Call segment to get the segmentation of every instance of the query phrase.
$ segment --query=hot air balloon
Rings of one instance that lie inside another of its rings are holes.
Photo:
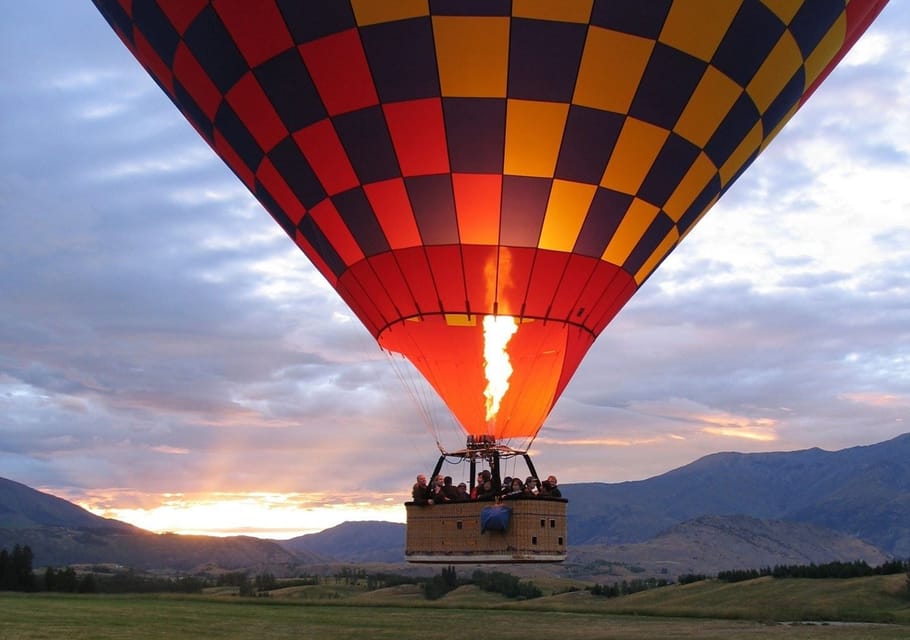
[[[471,460],[486,460],[496,467],[500,456],[525,455],[531,443],[595,339],[680,241],[768,144],[874,19],[886,0],[816,1],[686,0],[323,0],[93,0],[103,16],[172,101],[337,291],[384,350],[407,358],[444,401],[467,437],[464,450],[441,452]],[[534,513],[516,539],[462,554],[469,559],[517,548],[511,560],[565,558],[565,505],[559,502],[552,512]],[[468,529],[458,517],[426,535],[432,540]],[[432,544],[409,539],[410,559],[435,557]],[[446,561],[457,561],[459,553],[448,547]]]

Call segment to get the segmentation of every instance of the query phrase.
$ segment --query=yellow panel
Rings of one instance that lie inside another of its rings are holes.
[[[450,97],[505,97],[507,88],[509,32],[510,19],[506,17],[471,17],[433,16],[433,26],[442,96]]]
[[[738,84],[712,66],[708,66],[674,128],[676,133],[698,146],[703,148],[717,129],[743,91]]]
[[[543,177],[552,177],[554,173],[568,111],[569,105],[564,103],[543,102],[519,100],[508,100],[507,107],[504,166],[504,174]]]
[[[716,174],[719,171],[703,151],[698,157],[666,203],[663,208],[666,214],[675,222],[679,222],[681,217]]]
[[[351,4],[357,24],[361,26],[429,15],[428,0],[397,0],[393,2],[388,2],[384,0],[352,0]]]
[[[608,30],[598,27],[590,27],[588,33],[576,83],[573,103],[594,108],[620,113],[627,113],[638,86],[654,45],[653,40]]]
[[[554,180],[551,190],[540,239],[538,246],[542,249],[571,252],[575,245],[577,238],[588,212],[597,188],[595,185],[559,180]]]
[[[476,326],[477,319],[477,315],[453,314],[445,314],[444,316],[446,324],[449,326]]]
[[[759,121],[746,136],[719,171],[722,188],[726,186],[743,166],[752,154],[759,149],[762,142],[762,125]]]
[[[789,31],[785,31],[780,39],[764,61],[746,88],[748,94],[758,108],[760,113],[764,113],[797,71],[803,63],[801,51]]]
[[[635,198],[623,218],[616,232],[602,255],[601,259],[616,265],[623,265],[629,256],[659,212],[658,208],[639,199]]]
[[[632,195],[637,192],[669,134],[668,130],[630,117],[626,120],[600,183],[604,187]]]
[[[799,9],[804,3],[804,0],[762,0],[763,4],[779,17],[778,18],[786,25],[789,25]]]
[[[813,84],[843,45],[846,35],[846,16],[843,12],[806,60],[805,65],[806,82],[805,87],[807,88]]]
[[[672,248],[676,245],[679,240],[679,231],[674,226],[634,276],[636,283],[640,285],[653,271]]]
[[[512,0],[512,12],[514,16],[519,17],[579,23],[587,23],[590,18],[593,0]]]
[[[658,40],[670,46],[688,53],[705,61],[710,61],[740,7],[740,3],[729,0],[690,0],[673,3]]]

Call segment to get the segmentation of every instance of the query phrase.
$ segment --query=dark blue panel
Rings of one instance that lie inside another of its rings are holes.
[[[430,12],[434,15],[475,16],[507,16],[511,14],[511,0],[430,0]]]
[[[705,151],[716,167],[721,167],[755,124],[759,121],[760,116],[753,102],[746,94],[742,94],[720,125],[705,147]]]
[[[512,98],[571,103],[588,26],[581,24],[514,18],[511,25],[508,85],[508,96]]]
[[[286,138],[272,149],[268,155],[269,159],[286,182],[304,207],[309,210],[325,199],[326,193],[311,167],[292,138]]]
[[[743,87],[747,86],[777,42],[786,28],[778,17],[757,0],[745,0],[721,42],[711,63]]]
[[[316,224],[311,215],[305,215],[300,222],[298,226],[299,231],[319,255],[331,271],[338,277],[345,271],[346,265],[337,253],[322,231]]]
[[[505,99],[447,98],[443,100],[443,107],[452,172],[477,173],[501,173],[503,168],[506,109]]]
[[[805,85],[805,72],[804,67],[800,67],[781,92],[772,102],[762,117],[763,131],[763,136],[767,137],[793,107],[798,103],[802,96]]]
[[[213,143],[213,124],[206,114],[200,109],[190,94],[186,91],[181,83],[175,79],[174,84],[174,102],[178,106],[185,116],[197,129],[210,145]]]
[[[521,247],[536,247],[538,244],[552,184],[552,179],[531,177],[505,175],[503,178],[500,229],[500,241],[502,245]]]
[[[240,119],[230,107],[227,102],[222,102],[216,114],[214,123],[216,128],[224,137],[232,148],[251,171],[255,173],[264,154],[261,148]]]
[[[381,102],[391,102],[430,97],[440,95],[432,27],[429,17],[423,17],[373,25],[361,28],[360,35],[371,70],[376,88]]]
[[[592,184],[599,184],[624,122],[624,116],[610,112],[572,105],[569,110],[562,143],[554,177]]]
[[[292,133],[327,117],[326,110],[297,49],[292,48],[256,67],[253,73],[288,130]]]
[[[295,232],[297,227],[279,204],[273,199],[271,195],[257,179],[255,185],[255,196],[273,218],[292,239],[296,239]]]
[[[810,55],[838,18],[843,12],[846,4],[844,0],[807,0],[799,9],[789,25],[790,30],[800,49],[804,60]]]
[[[419,231],[424,244],[431,245],[458,244],[459,237],[450,175],[417,176],[404,179]]]
[[[158,55],[168,67],[172,67],[175,53],[180,40],[179,35],[163,12],[153,0],[133,0],[132,13],[134,21],[141,26],[141,32]]]
[[[132,20],[117,0],[93,0],[95,5],[110,25],[130,42],[134,42]]]
[[[671,0],[596,0],[592,11],[591,24],[656,40],[660,33],[671,5]]]
[[[626,213],[633,199],[633,196],[602,188],[598,188],[586,218],[579,233],[573,252],[597,258],[601,257]]]
[[[637,195],[643,200],[659,207],[663,207],[697,158],[700,152],[700,148],[672,132],[671,133],[655,160],[640,188]]]
[[[336,0],[325,2],[318,2],[295,0],[278,0],[277,4],[282,15],[295,42],[300,44],[356,27],[356,23],[349,2],[343,2]]]
[[[332,200],[337,210],[354,237],[364,254],[369,257],[389,250],[388,242],[362,189],[358,187],[333,196]]]
[[[334,126],[356,173],[361,183],[364,184],[399,177],[401,173],[381,107],[375,106],[333,117]]]
[[[680,236],[683,236],[687,231],[698,219],[702,213],[710,203],[720,192],[720,178],[715,174],[706,186],[692,204],[681,217],[677,225]]]
[[[674,221],[661,211],[654,220],[622,266],[628,273],[633,274],[637,273],[654,252],[674,226]]]
[[[220,19],[210,5],[199,14],[199,15],[188,28],[184,35],[184,40],[196,59],[222,94],[226,94],[250,69]]]
[[[707,67],[707,63],[678,50],[657,42],[647,65],[632,103],[629,114],[634,117],[667,129],[672,129],[692,96]]]

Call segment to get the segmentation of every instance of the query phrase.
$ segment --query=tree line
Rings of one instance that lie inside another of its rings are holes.
[[[833,578],[844,579],[877,575],[889,575],[907,572],[910,566],[907,562],[900,560],[891,560],[874,567],[868,565],[865,561],[843,562],[837,561],[823,564],[795,565],[780,565],[758,569],[743,569],[724,571],[717,573],[717,579],[726,582],[736,582],[754,579],[765,576],[770,576],[776,578],[797,578],[820,579]]]

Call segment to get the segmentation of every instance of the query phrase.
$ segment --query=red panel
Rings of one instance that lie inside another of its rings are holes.
[[[231,89],[226,95],[226,99],[243,123],[254,137],[261,148],[266,152],[270,150],[279,142],[290,134],[252,73],[248,72]]]
[[[297,225],[306,212],[305,208],[267,157],[265,157],[256,172],[256,176],[292,221]]]
[[[319,179],[323,187],[330,196],[354,187],[358,185],[358,179],[340,141],[334,128],[329,120],[323,120],[292,134],[295,140]]]
[[[472,313],[488,315],[494,313],[494,304],[497,287],[497,247],[493,246],[467,245],[462,245],[462,255],[464,262],[464,277],[470,309]]]
[[[522,315],[522,311],[531,276],[536,249],[530,248],[518,248],[501,246],[499,250],[499,269],[497,285],[498,289],[497,298],[499,305],[499,313],[505,315],[518,316]]]
[[[590,331],[594,331],[595,323],[591,321],[592,312],[604,297],[611,283],[621,273],[625,274],[620,267],[604,261],[598,261],[594,273],[587,283],[577,303],[577,310],[581,312],[581,316],[575,315],[572,321],[579,321]]]
[[[383,110],[403,176],[426,175],[445,173],[450,172],[441,101],[438,97],[425,99],[384,104]]]
[[[353,277],[351,272],[347,271],[339,280],[335,288],[348,305],[374,337],[378,336],[380,328],[385,326],[384,320],[373,302],[366,293],[358,281]]]
[[[241,180],[251,191],[255,192],[255,183],[253,171],[246,164],[237,154],[219,131],[215,129],[214,136],[214,148],[216,152],[222,159],[238,176]]]
[[[223,100],[223,96],[215,85],[183,42],[178,45],[175,55],[173,71],[176,78],[184,87],[209,120],[214,121],[217,110]]]
[[[560,284],[567,261],[571,254],[544,250],[538,250],[536,256],[528,289],[525,311],[525,316],[540,318],[554,318],[549,312],[552,301]]]
[[[555,396],[553,402],[555,403],[561,395],[569,381],[573,376],[582,360],[594,342],[595,337],[586,331],[576,327],[570,326],[567,333],[567,340],[563,368],[556,389]]]
[[[404,183],[400,177],[390,180],[364,185],[363,188],[389,244],[392,249],[396,249],[423,245]]]
[[[384,285],[373,270],[369,262],[364,260],[350,268],[350,277],[357,281],[366,296],[375,307],[382,319],[381,328],[400,319],[400,315],[386,291]],[[341,278],[346,282],[350,282],[347,273]]]
[[[262,2],[252,3],[247,0],[215,0],[214,7],[230,33],[242,55],[250,66],[254,67],[295,45],[278,8],[274,2]]]
[[[460,245],[436,245],[426,247],[427,256],[439,296],[445,313],[467,313],[466,296]]]
[[[410,290],[418,306],[419,313],[434,313],[440,311],[439,299],[426,255],[424,247],[415,247],[394,252],[396,258],[406,278]]]
[[[322,259],[318,252],[314,249],[303,235],[297,230],[295,236],[295,242],[304,254],[313,264],[317,269],[326,279],[332,287],[337,289],[337,279],[334,273]]]
[[[559,318],[571,322],[581,322],[581,317],[576,315],[576,304],[584,288],[600,260],[577,254],[571,254],[567,267],[553,300],[551,317]]]
[[[839,63],[881,11],[887,3],[887,0],[852,0],[846,5],[847,31],[843,45],[813,83],[804,93],[800,101],[801,106],[808,99]]]
[[[379,104],[378,99],[357,29],[351,29],[299,46],[302,57],[327,110],[331,116]]]
[[[405,278],[394,254],[388,252],[373,256],[367,259],[403,318],[417,315],[418,310]]]
[[[158,55],[142,33],[134,29],[135,47],[135,53],[142,63],[166,90],[171,97],[174,95],[173,80],[172,72],[170,68]]]
[[[191,23],[208,4],[208,0],[159,0],[158,4],[178,33],[183,34]]]
[[[502,178],[500,174],[491,175],[485,174],[466,174],[452,173],[452,181],[461,243],[476,244],[498,244],[501,206]]]
[[[622,270],[617,276],[604,296],[602,305],[598,306],[592,314],[590,322],[594,327],[594,334],[598,336],[634,294],[639,289],[634,279]]]
[[[325,199],[311,209],[310,214],[321,230],[333,248],[348,267],[364,259],[364,254],[347,226],[344,222],[331,200]]]

